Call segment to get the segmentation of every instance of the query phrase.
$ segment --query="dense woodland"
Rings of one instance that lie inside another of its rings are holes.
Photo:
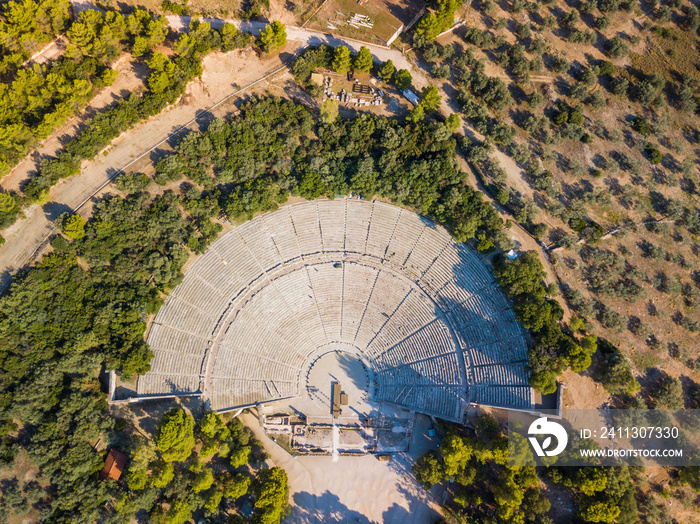
[[[134,56],[145,60],[150,70],[147,81],[148,91],[142,95],[133,94],[88,121],[84,129],[67,143],[55,157],[42,160],[38,174],[30,179],[23,189],[24,195],[0,193],[0,228],[6,227],[15,221],[22,205],[44,200],[51,186],[61,179],[78,174],[82,160],[91,160],[117,136],[143,120],[160,112],[180,96],[190,80],[201,74],[200,58],[212,50],[228,51],[248,45],[251,41],[250,35],[241,33],[231,24],[225,24],[215,32],[207,23],[193,22],[189,32],[179,36],[174,46],[174,54],[169,57],[159,52],[153,52],[153,48],[163,42],[168,32],[167,22],[164,17],[154,19],[148,11],[136,10],[127,16],[115,11],[101,12],[92,10],[82,12],[78,20],[72,23],[67,33],[73,45],[59,61],[75,72],[84,66],[100,73],[105,81],[113,82],[115,71],[104,68],[126,48]],[[64,120],[52,123],[51,131]],[[20,159],[26,152],[26,148],[16,156]],[[105,84],[97,82],[93,87],[97,89]],[[71,114],[79,107],[71,105]],[[17,144],[17,138],[10,138],[12,144]]]
[[[93,372],[102,363],[126,376],[148,371],[151,354],[143,340],[146,316],[156,312],[166,293],[182,280],[181,268],[191,252],[202,253],[222,228],[214,219],[223,211],[233,221],[245,220],[257,212],[274,209],[292,193],[308,198],[353,192],[369,196],[378,194],[438,218],[463,240],[482,234],[492,236],[504,227],[495,210],[465,183],[466,179],[454,160],[455,141],[444,123],[405,123],[370,115],[315,125],[310,111],[303,106],[273,97],[249,100],[232,121],[214,120],[205,132],[188,134],[176,147],[176,152],[157,161],[154,179],[156,184],[180,183],[176,192],[170,190],[154,198],[144,191],[154,182],[143,173],[122,174],[115,186],[129,195],[108,197],[97,205],[94,217],[86,223],[66,215],[58,220],[64,235],[53,239],[54,252],[16,281],[1,303],[0,334],[7,348],[3,361],[5,429],[12,434],[15,421],[24,424],[20,438],[5,437],[8,460],[17,446],[25,447],[61,497],[45,507],[69,520],[75,518],[68,500],[81,507],[105,496],[103,485],[95,484],[95,470],[85,470],[84,463],[100,464],[100,455],[92,451],[90,442],[101,432],[119,438],[112,419],[104,412],[104,398]],[[595,337],[565,335],[558,326],[561,310],[542,285],[543,270],[537,257],[527,252],[516,261],[500,260],[496,265],[496,278],[515,302],[518,319],[535,334],[538,343],[530,354],[534,386],[550,391],[555,375],[569,365],[578,372],[588,367],[597,346]],[[534,489],[532,473],[510,479],[524,489]],[[59,489],[67,483],[81,482],[84,490],[64,494]],[[74,413],[73,395],[80,395],[90,407]],[[606,380],[628,389],[629,375],[615,376]],[[54,438],[57,419],[62,421],[61,440]],[[200,511],[197,496],[188,511]],[[81,462],[83,476],[77,476],[75,462]],[[163,494],[156,496],[150,508],[163,508],[156,503]]]
[[[516,467],[509,466],[508,455],[516,446],[508,441],[510,437],[503,435],[497,420],[485,415],[476,420],[473,429],[453,424],[442,424],[443,435],[439,451],[430,451],[418,460],[413,469],[417,479],[425,488],[450,479],[453,498],[445,508],[447,524],[470,524],[525,523],[550,524],[554,521],[547,515],[552,505],[551,497],[543,488],[542,481],[571,492],[576,508],[576,518],[584,522],[631,524],[638,523],[646,508],[646,501],[639,507],[635,498],[635,485],[644,469],[624,466],[548,467],[536,467],[526,442],[522,442],[522,446],[530,456],[525,465]],[[644,522],[663,522],[660,520],[644,520]],[[659,516],[657,511],[646,516]]]
[[[101,88],[112,83],[116,77],[116,71],[109,69],[109,64],[125,50],[130,51],[137,58],[164,41],[168,31],[167,21],[163,17],[154,19],[148,11],[136,10],[127,16],[113,10],[103,14],[96,10],[83,11],[76,21],[70,21],[68,0],[45,0],[37,2],[25,0],[20,2],[9,1],[0,5],[1,32],[6,36],[2,39],[0,73],[3,81],[0,88],[0,103],[4,111],[0,118],[0,173],[4,174],[28,152],[38,141],[48,136],[74,114]],[[70,43],[61,57],[46,64],[35,63],[28,67],[22,67],[28,58],[59,34],[64,34]]]
[[[494,211],[467,185],[453,158],[455,143],[442,123],[401,125],[390,119],[369,116],[317,127],[315,137],[312,113],[304,106],[268,97],[245,104],[240,116],[229,122],[215,120],[205,132],[188,134],[176,148],[177,153],[159,160],[154,181],[162,184],[177,180],[185,182],[184,190],[153,197],[141,190],[151,182],[141,174],[125,174],[117,179],[117,187],[133,192],[126,197],[109,197],[97,204],[94,216],[86,223],[63,216],[58,222],[64,234],[53,239],[53,252],[33,268],[15,278],[9,293],[0,299],[0,339],[3,343],[2,377],[5,460],[9,463],[17,449],[26,450],[50,486],[40,505],[49,520],[87,523],[102,510],[101,502],[107,495],[107,485],[95,481],[103,457],[91,448],[101,434],[115,440],[120,435],[106,410],[105,397],[94,374],[102,364],[127,376],[148,371],[151,354],[144,341],[145,318],[157,311],[164,295],[182,280],[181,269],[191,251],[202,252],[222,227],[211,220],[223,209],[232,220],[242,220],[258,211],[272,209],[291,192],[308,197],[354,191],[368,195],[378,193],[438,215],[452,228],[472,235],[478,230],[495,231],[503,226]],[[23,431],[14,432],[18,422]]]

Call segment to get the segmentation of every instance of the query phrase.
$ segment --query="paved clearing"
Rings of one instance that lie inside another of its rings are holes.
[[[380,462],[373,454],[358,457],[340,456],[336,463],[331,456],[317,457],[292,456],[272,441],[261,428],[256,417],[247,413],[241,415],[241,419],[263,443],[274,464],[285,469],[289,478],[291,515],[284,520],[285,524],[351,523],[356,522],[367,524],[430,524],[440,519],[439,506],[435,501],[441,490],[435,487],[430,493],[418,485],[411,470],[413,462],[429,449],[436,447],[437,440],[426,435],[431,421],[421,414],[417,418],[410,451],[405,454],[397,454],[388,462]]]

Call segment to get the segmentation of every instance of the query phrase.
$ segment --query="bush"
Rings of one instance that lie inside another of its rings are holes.
[[[123,173],[114,180],[114,185],[118,190],[129,193],[133,193],[141,191],[147,188],[152,182],[151,178],[143,173]]]
[[[620,331],[624,326],[626,324],[625,319],[622,315],[604,305],[601,305],[601,309],[599,313],[599,320],[604,327],[607,328],[612,329],[616,331]]]
[[[448,65],[437,65],[437,64],[432,67],[431,72],[432,76],[438,79],[445,79],[449,77],[450,73],[450,69]]]
[[[639,133],[645,136],[649,134],[651,130],[650,126],[647,120],[643,117],[635,117],[632,124],[633,129]]]
[[[613,58],[620,58],[629,54],[629,49],[620,36],[616,36],[607,41],[606,46],[606,52]]]
[[[684,407],[684,397],[682,385],[679,380],[664,374],[656,384],[652,390],[651,395],[654,404],[654,408],[659,409],[680,409]]]
[[[595,378],[601,382],[603,386],[608,392],[613,394],[624,393],[631,394],[639,389],[639,385],[633,375],[631,369],[630,362],[620,350],[608,341],[599,337],[597,343],[601,358],[596,369]]]
[[[538,239],[543,239],[546,234],[548,230],[548,228],[547,224],[541,223],[537,224],[533,224],[531,228],[532,234],[532,235]]]
[[[56,224],[62,231],[66,237],[71,240],[77,240],[85,236],[85,227],[86,221],[80,215],[72,214],[66,212],[60,215],[56,220]]]
[[[646,153],[648,158],[651,163],[657,165],[661,163],[663,156],[660,150],[653,146],[651,143],[647,143],[644,149],[645,153]]]

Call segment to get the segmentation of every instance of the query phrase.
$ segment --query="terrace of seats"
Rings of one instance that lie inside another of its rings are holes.
[[[505,298],[487,268],[467,245],[455,243],[445,229],[410,211],[381,202],[341,199],[312,201],[286,206],[240,225],[221,237],[189,267],[182,283],[172,292],[150,326],[147,341],[155,355],[150,372],[137,381],[138,396],[199,393],[211,403],[212,409],[223,410],[298,396],[304,386],[303,365],[321,347],[354,347],[372,367],[376,380],[372,398],[451,420],[460,420],[468,402],[507,408],[532,409],[533,401],[525,367],[527,348],[524,334]]]

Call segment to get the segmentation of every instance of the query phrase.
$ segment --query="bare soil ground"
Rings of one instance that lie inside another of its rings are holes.
[[[308,27],[317,30],[380,44],[384,44],[400,29],[402,24],[406,25],[413,19],[423,6],[423,3],[418,0],[404,0],[400,2],[383,1],[379,2],[358,2],[354,0],[326,0],[320,10],[309,20]],[[348,21],[353,14],[369,17],[371,27],[349,25]]]
[[[194,15],[227,17],[235,15],[246,3],[242,0],[190,0],[186,1],[180,0],[175,0],[174,3],[185,4],[189,13]],[[146,9],[152,12],[160,14],[167,14],[162,8],[162,0],[97,0],[96,4],[106,8],[119,10],[126,7]]]
[[[307,21],[318,8],[323,4],[324,0],[270,0],[270,6],[263,14],[268,21],[277,20],[286,25],[300,25]],[[243,10],[247,7],[248,2],[244,0],[190,0],[186,2],[176,0],[175,3],[186,4],[188,15],[196,16],[226,18],[238,18]],[[158,14],[172,14],[163,10],[161,0],[98,0],[98,4],[108,8],[117,9],[121,6],[126,6],[136,8],[143,8]]]
[[[653,190],[678,201],[687,201],[688,195],[673,170],[683,159],[700,157],[700,149],[687,140],[687,129],[698,128],[698,119],[668,106],[655,113],[638,104],[612,96],[602,85],[593,88],[605,97],[607,105],[599,110],[584,105],[585,125],[590,134],[604,133],[590,144],[567,140],[555,145],[542,144],[517,126],[516,143],[529,143],[531,150],[553,174],[560,191],[557,197],[565,206],[582,205],[586,216],[609,231],[625,220],[638,223],[648,218],[659,219],[665,218],[654,209]],[[650,347],[644,336],[640,339],[624,327],[620,330],[607,329],[591,317],[593,331],[620,346],[631,358],[640,377],[644,377],[650,368],[658,367],[676,376],[700,378],[695,371],[684,364],[687,359],[696,360],[700,354],[693,341],[697,336],[679,327],[671,318],[679,313],[694,320],[700,319],[697,309],[686,306],[681,295],[661,292],[653,284],[654,276],[663,272],[670,279],[693,285],[690,278],[698,257],[697,239],[685,232],[667,228],[658,235],[639,227],[626,233],[623,240],[616,235],[601,241],[596,247],[613,251],[644,273],[643,282],[647,297],[636,302],[596,295],[586,282],[580,247],[566,249],[557,256],[557,272],[565,285],[601,302],[627,318],[638,318],[648,325],[658,340]],[[515,22],[530,23],[535,34],[544,39],[551,53],[563,56],[573,65],[568,74],[556,75],[544,69],[529,85],[518,87],[512,77],[497,64],[495,53],[466,45],[459,30],[438,40],[441,45],[454,44],[471,48],[476,58],[485,60],[486,74],[507,80],[515,99],[540,88],[540,80],[550,84],[553,97],[540,109],[533,110],[524,105],[514,106],[508,115],[501,115],[503,121],[513,123],[521,111],[529,111],[540,117],[549,115],[554,101],[565,100],[574,106],[565,83],[573,86],[575,71],[592,61],[610,59],[598,41],[592,45],[575,44],[565,40],[563,30],[556,26],[552,29],[537,27],[537,21],[551,12],[558,17],[572,7],[555,4],[531,16],[525,11],[515,15],[504,9],[505,4],[498,4],[489,16],[477,9],[467,9],[466,24],[485,30],[491,28],[500,17],[509,20],[504,30],[492,30],[512,44],[516,43]],[[667,38],[645,36],[636,44],[627,42],[634,53],[629,57],[611,60],[631,80],[634,67],[647,73],[659,72],[671,79],[671,71],[687,72],[700,64],[697,41],[671,23],[672,36]],[[507,155],[505,150],[496,150],[492,155],[507,173],[507,186],[539,205],[540,210],[536,220],[550,226],[549,242],[556,242],[562,235],[574,233],[568,224],[546,210],[547,196],[537,189],[521,165]],[[642,152],[645,139],[630,129],[630,118],[644,113],[657,127],[658,146],[665,158],[660,167],[653,167]],[[606,37],[622,34],[634,40],[649,20],[645,13],[612,13],[610,26],[601,33]],[[643,255],[640,245],[644,239],[664,248],[674,257],[684,256],[686,268],[666,260],[653,260]],[[581,195],[595,190],[603,196],[596,201],[580,202]],[[593,18],[584,14],[577,27],[591,30]],[[622,191],[635,188],[638,194],[631,202],[622,200]],[[620,158],[638,166],[634,171],[615,164]],[[572,160],[584,167],[583,173],[574,173],[568,166]],[[680,349],[682,362],[669,356],[669,347],[677,353],[676,344]],[[601,169],[602,177],[592,177],[588,169]],[[443,87],[454,89],[454,75]],[[698,171],[696,163],[690,181],[697,181]]]
[[[554,254],[555,270],[565,287],[580,291],[586,299],[598,301],[625,317],[621,328],[608,329],[599,322],[598,312],[586,316],[592,332],[613,342],[630,358],[634,372],[641,384],[644,399],[662,371],[680,379],[685,390],[699,379],[697,335],[677,325],[680,316],[700,321],[698,308],[687,305],[676,284],[663,291],[659,281],[679,282],[686,287],[697,288],[698,239],[673,223],[678,216],[671,205],[668,218],[659,212],[658,201],[665,198],[692,208],[697,206],[700,151],[695,135],[700,123],[697,116],[676,110],[669,97],[659,110],[611,94],[604,79],[589,88],[606,99],[604,107],[597,109],[568,97],[582,67],[608,59],[600,32],[593,27],[593,15],[582,15],[578,28],[592,31],[597,40],[591,45],[567,42],[563,28],[543,29],[538,22],[552,12],[558,19],[577,6],[562,2],[540,7],[537,13],[510,13],[510,3],[498,2],[493,12],[486,16],[477,4],[466,11],[467,24],[503,36],[510,44],[523,43],[515,35],[515,22],[529,23],[534,36],[543,38],[551,54],[565,57],[572,66],[561,76],[545,68],[532,74],[529,84],[519,86],[511,75],[497,63],[497,54],[466,44],[459,31],[439,38],[439,45],[456,44],[457,56],[462,48],[469,47],[477,58],[485,61],[485,74],[505,80],[516,103],[507,114],[497,115],[498,120],[515,126],[517,144],[529,144],[532,155],[554,174],[555,188],[551,193],[537,188],[520,163],[507,156],[511,152],[505,149],[492,153],[508,177],[504,185],[536,203],[539,211],[535,221],[549,225],[548,245],[556,244],[563,235],[575,235],[569,224],[550,211],[549,202],[558,201],[565,209],[580,208],[584,216],[600,224],[608,232],[627,222],[636,224],[598,242],[592,247],[613,252],[638,272],[634,279],[644,288],[644,296],[634,302],[595,292],[587,278],[588,263],[582,256],[588,246],[570,246]],[[612,13],[610,26],[601,32],[606,39],[621,34],[632,55],[612,60],[619,75],[629,80],[634,88],[641,74],[658,73],[677,84],[680,73],[696,73],[700,63],[699,39],[679,29],[675,13],[670,23],[660,23],[645,3],[642,11]],[[555,102],[561,100],[584,107],[585,129],[595,139],[589,144],[568,140],[550,144],[538,141],[515,124],[529,113],[551,120]],[[560,378],[567,387],[563,394],[564,406],[570,408],[595,408],[615,400],[586,373],[580,375],[567,370]],[[693,510],[698,496],[685,488],[674,488],[671,500],[656,497],[679,522],[698,522]],[[650,485],[642,489],[656,493],[670,481],[669,471],[659,467],[657,472],[648,471]],[[654,129],[646,139],[630,129],[633,116],[645,116]],[[653,166],[642,151],[648,139],[659,148],[663,156],[661,166]],[[450,78],[441,85],[453,101],[457,95],[456,75],[460,72],[454,69]],[[534,109],[528,106],[525,97],[535,90],[544,95],[545,105]],[[651,258],[641,249],[645,241],[666,251],[667,257]],[[558,521],[571,520],[570,505],[564,499],[560,508],[554,503]],[[669,37],[650,36],[649,28],[657,24],[670,30]],[[692,159],[691,173],[681,174],[678,167],[684,159]],[[651,232],[641,221],[667,219]],[[639,320],[649,329],[644,333],[630,329]],[[492,27],[500,17],[507,21],[504,30]],[[464,125],[468,135],[479,138],[478,133],[470,133],[470,124]],[[418,62],[426,72],[432,65]],[[458,104],[448,105],[458,112]],[[592,193],[595,198],[583,198]]]

